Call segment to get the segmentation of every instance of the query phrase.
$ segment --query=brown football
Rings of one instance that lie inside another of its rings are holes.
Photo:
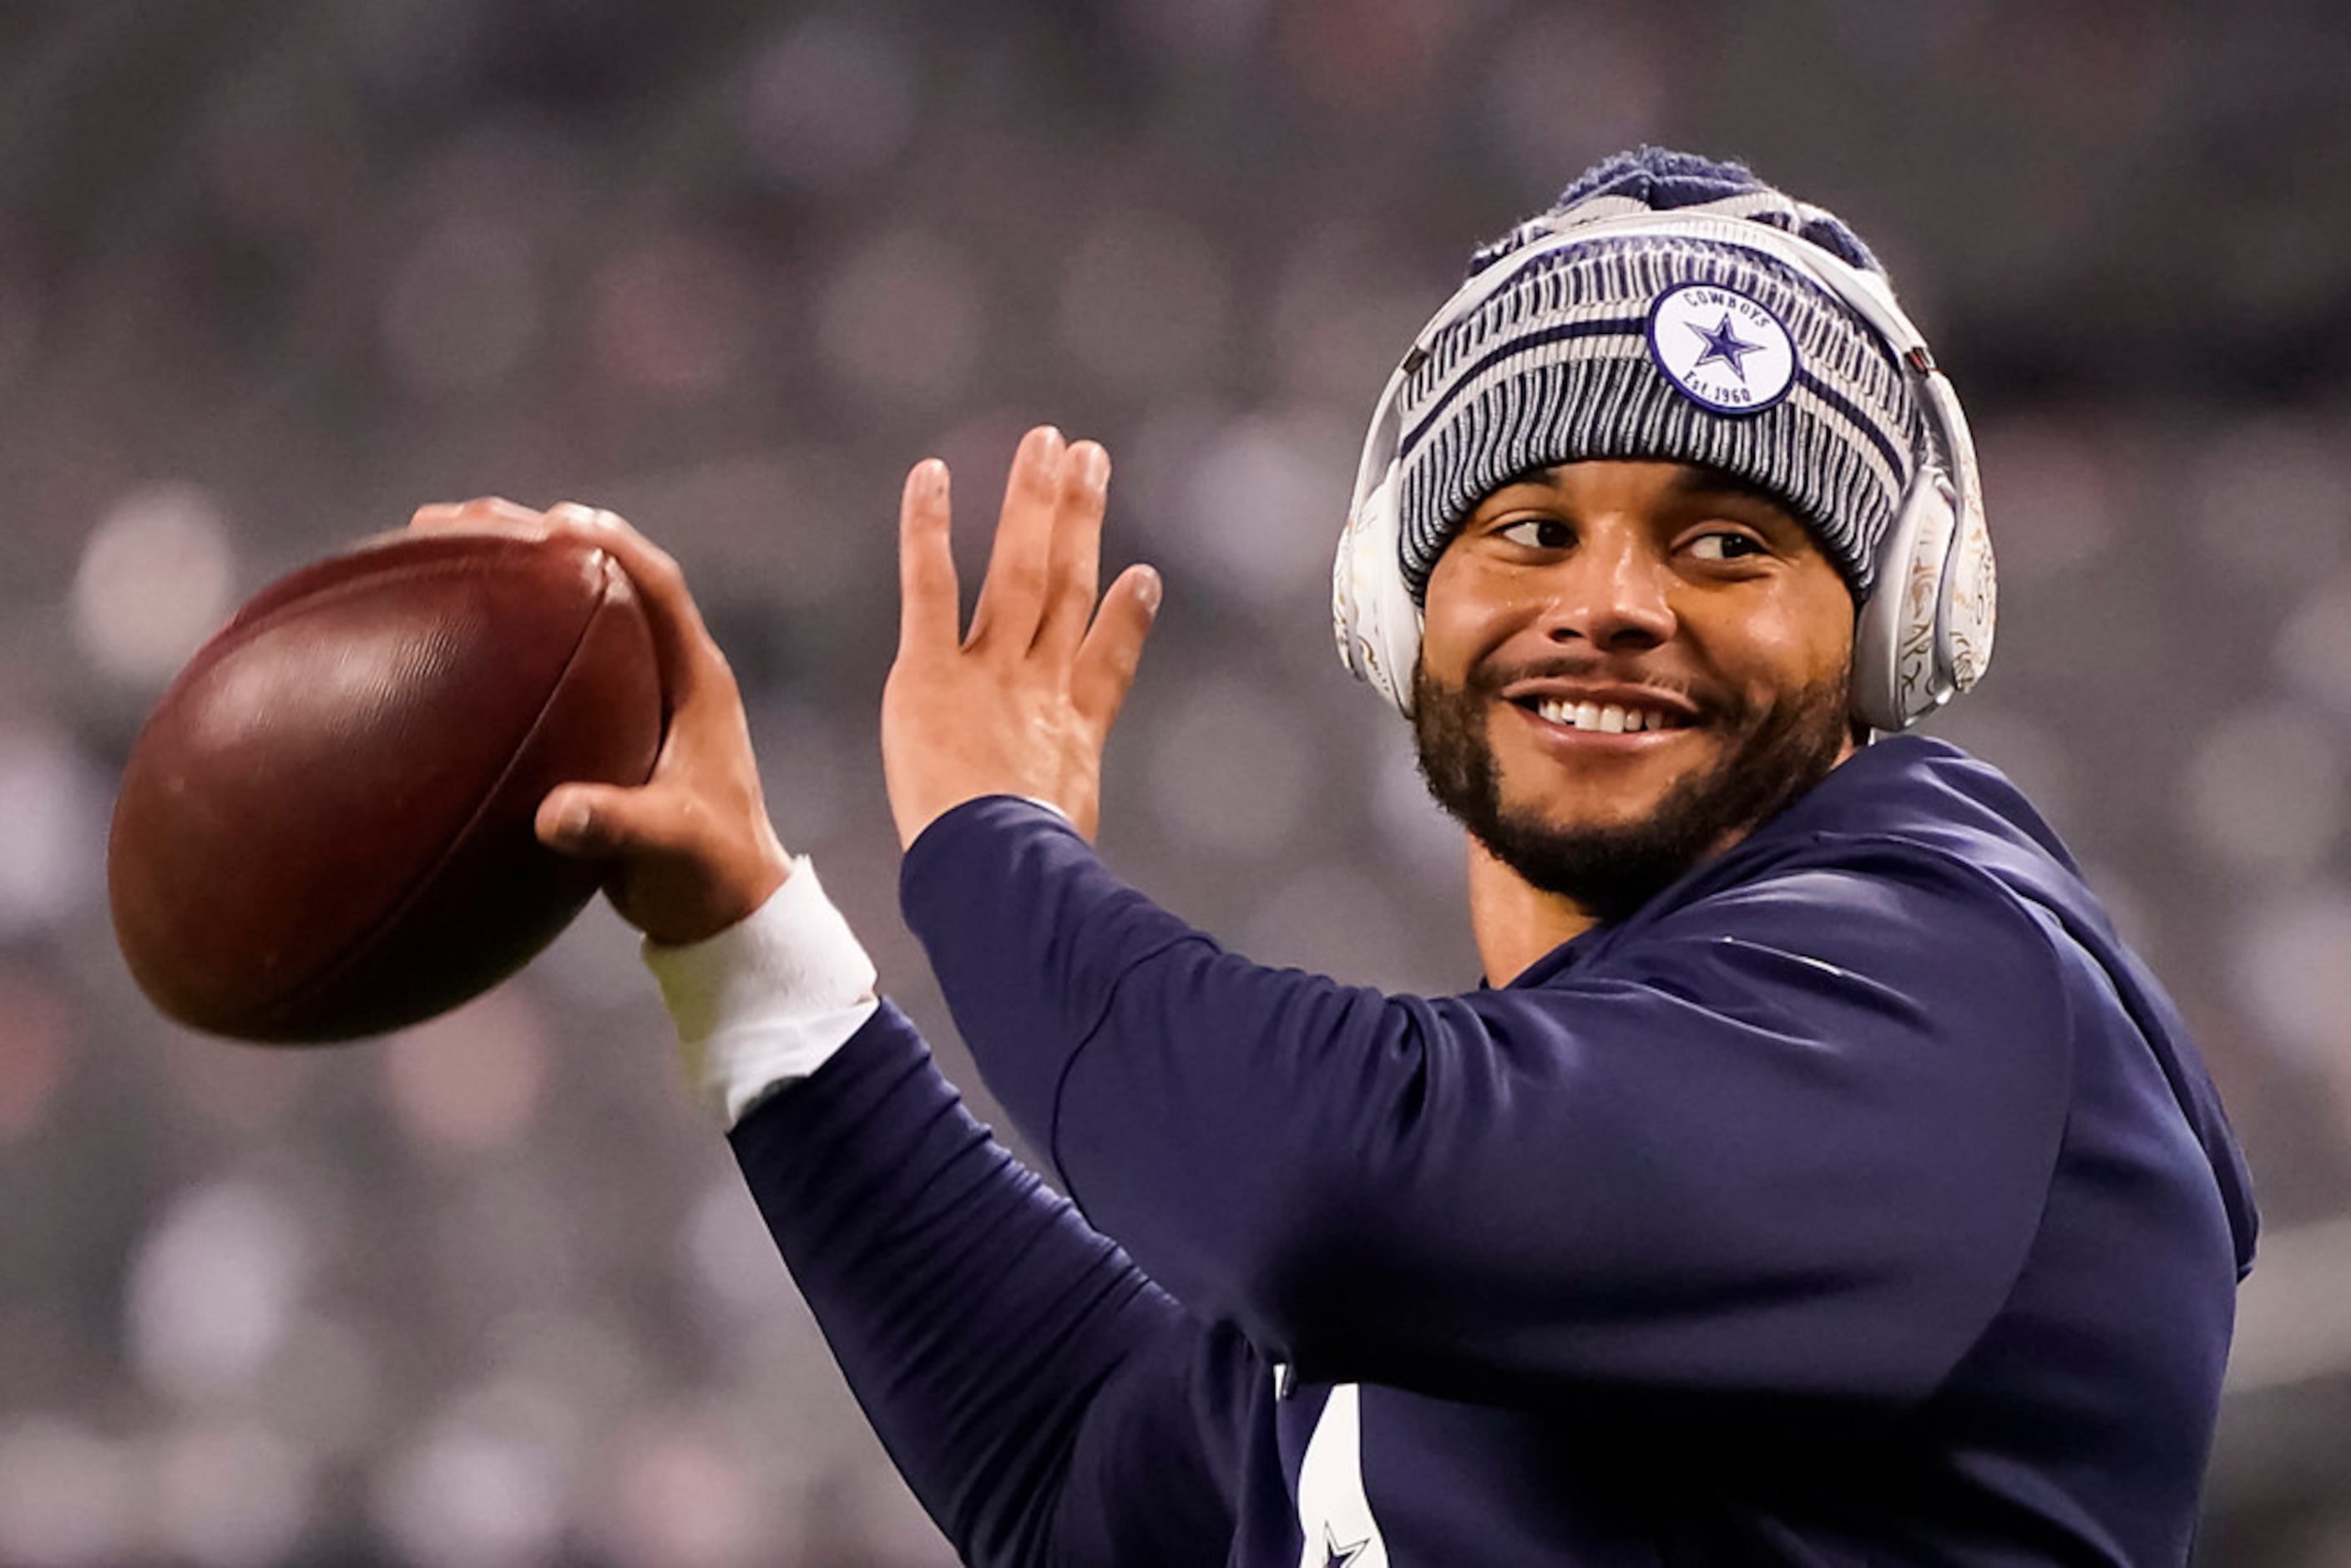
[[[598,885],[595,869],[549,852],[533,836],[534,811],[551,787],[568,781],[639,784],[649,776],[663,736],[664,707],[653,638],[639,596],[616,561],[592,547],[467,530],[390,534],[290,574],[256,594],[178,675],[133,745],[112,821],[108,871],[114,928],[133,977],[162,1011],[199,1030],[260,1042],[340,1040],[393,1030],[453,1008],[521,967],[573,918]]]

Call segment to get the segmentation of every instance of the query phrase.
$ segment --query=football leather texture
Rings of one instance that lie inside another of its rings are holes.
[[[390,1031],[449,1009],[514,973],[559,934],[598,888],[598,869],[548,851],[533,835],[534,813],[549,789],[569,781],[639,785],[650,776],[664,733],[664,705],[652,632],[634,586],[609,554],[571,542],[456,530],[390,534],[282,578],[253,598],[179,674],[132,746],[112,821],[107,876],[115,930],[132,976],[161,1011],[200,1030],[269,1044],[335,1041]]]

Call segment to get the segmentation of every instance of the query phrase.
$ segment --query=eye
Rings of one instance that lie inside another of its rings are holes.
[[[1761,556],[1767,553],[1766,546],[1752,535],[1740,530],[1715,529],[1699,535],[1691,540],[1687,548],[1699,559],[1709,561],[1730,561]]]
[[[1554,517],[1535,517],[1520,518],[1494,529],[1492,536],[1524,549],[1547,551],[1564,549],[1573,543],[1573,531],[1565,522]]]

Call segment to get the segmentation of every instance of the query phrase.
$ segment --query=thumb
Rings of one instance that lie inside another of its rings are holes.
[[[559,853],[584,859],[609,858],[642,847],[651,835],[653,812],[644,789],[600,785],[566,785],[550,791],[537,810],[534,826],[538,840]]]

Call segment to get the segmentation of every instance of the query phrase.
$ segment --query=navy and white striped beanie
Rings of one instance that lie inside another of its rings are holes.
[[[1924,446],[1925,423],[1904,374],[1881,340],[1852,308],[1775,258],[1700,239],[1602,236],[1553,253],[1436,338],[1400,391],[1400,548],[1405,581],[1417,602],[1449,538],[1485,497],[1504,484],[1556,463],[1601,457],[1706,464],[1775,494],[1810,528],[1860,602],[1872,588],[1877,550]],[[1552,208],[1475,254],[1472,277],[1564,226],[1706,204],[1710,214],[1770,224],[1883,277],[1869,249],[1834,215],[1790,199],[1740,165],[1646,146],[1599,163],[1565,189]]]

